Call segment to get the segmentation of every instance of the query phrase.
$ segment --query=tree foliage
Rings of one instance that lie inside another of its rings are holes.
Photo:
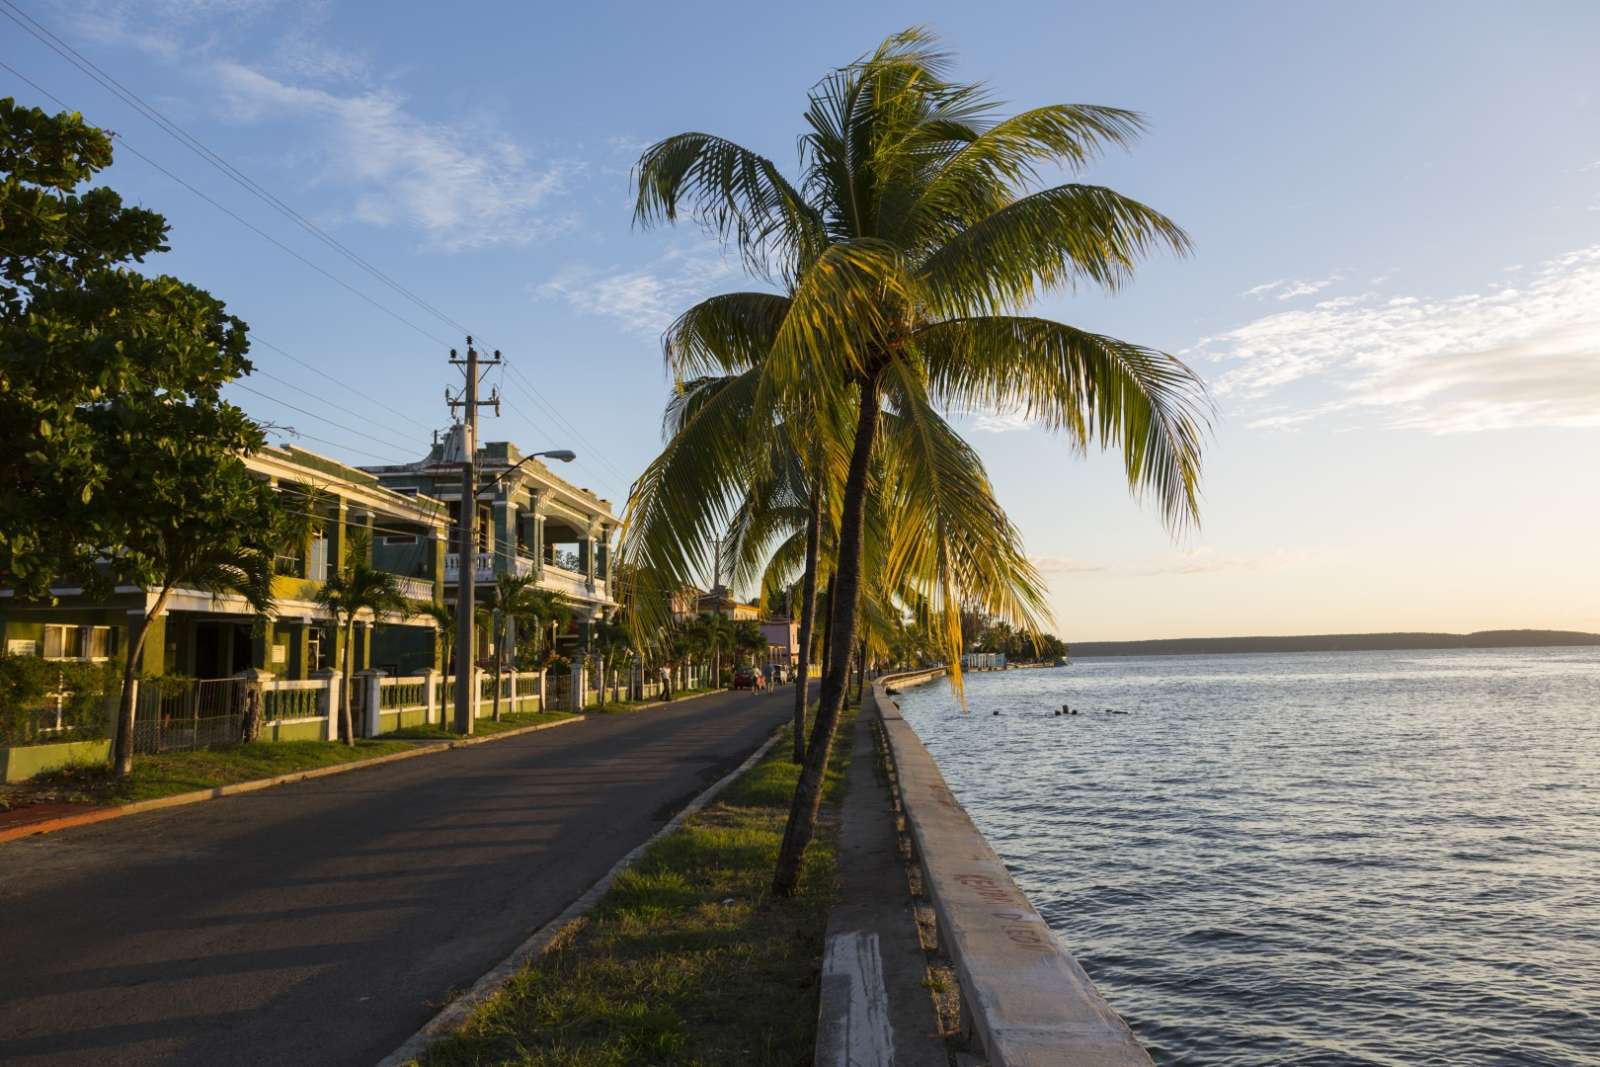
[[[146,274],[130,266],[167,249],[167,222],[153,211],[125,206],[115,190],[85,185],[112,162],[111,138],[76,114],[53,115],[0,98],[0,443],[0,582],[29,597],[44,597],[53,581],[103,588],[111,583],[155,584],[176,559],[174,537],[247,541],[264,533],[265,488],[248,477],[239,456],[263,445],[262,430],[219,394],[225,383],[248,371],[246,326],[208,293],[168,276]]]

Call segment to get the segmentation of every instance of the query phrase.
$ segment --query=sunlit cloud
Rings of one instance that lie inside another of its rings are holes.
[[[1284,548],[1261,553],[1232,554],[1220,552],[1210,546],[1179,552],[1175,557],[1152,564],[1130,568],[1131,573],[1139,576],[1188,575],[1204,575],[1248,571],[1271,571],[1306,565],[1319,559],[1323,553],[1314,548]]]
[[[565,227],[572,220],[546,208],[576,166],[558,161],[535,165],[518,143],[467,123],[425,122],[409,112],[402,97],[384,90],[345,95],[279,81],[242,64],[224,61],[214,65],[232,118],[242,122],[271,122],[291,118],[324,142],[323,162],[316,181],[350,190],[349,213],[357,220],[375,226],[409,225],[422,231],[431,245],[451,251],[503,244],[520,244]]]
[[[613,319],[632,334],[659,336],[681,311],[718,290],[720,283],[737,272],[721,257],[671,252],[645,268],[630,270],[606,270],[590,267],[572,267],[533,288],[537,296],[561,300],[581,314]]]
[[[1443,433],[1531,426],[1600,426],[1600,246],[1592,246],[1531,267],[1517,283],[1491,282],[1480,291],[1440,297],[1384,296],[1370,292],[1266,316],[1201,341],[1183,354],[1191,360],[1210,360],[1224,369],[1211,381],[1216,395],[1243,407],[1257,427],[1282,428],[1340,412],[1369,411],[1392,427]],[[1333,400],[1253,412],[1249,409],[1294,384],[1320,382],[1334,388]]]
[[[1241,295],[1246,297],[1261,298],[1271,295],[1277,300],[1284,301],[1317,293],[1342,280],[1344,275],[1335,274],[1326,278],[1314,280],[1280,279],[1258,285],[1244,291]]]
[[[1101,572],[1107,570],[1107,566],[1064,556],[1036,556],[1029,559],[1042,575],[1050,575]]]

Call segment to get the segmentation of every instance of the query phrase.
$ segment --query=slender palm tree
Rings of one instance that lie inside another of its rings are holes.
[[[331,613],[343,638],[343,665],[341,717],[344,740],[353,747],[356,741],[352,713],[352,683],[354,663],[354,626],[360,616],[370,614],[375,622],[385,614],[397,614],[407,618],[412,612],[412,604],[402,593],[396,575],[374,569],[366,562],[364,547],[358,539],[352,541],[350,556],[343,569],[328,578],[316,594],[316,602]]]
[[[455,606],[448,602],[430,602],[417,606],[417,613],[429,618],[435,623],[441,653],[439,669],[446,675],[451,674],[451,663],[452,649],[455,633]]]
[[[670,223],[685,211],[724,236],[755,274],[780,281],[785,293],[735,293],[705,301],[678,323],[679,343],[668,346],[681,376],[727,371],[752,334],[769,334],[759,399],[770,411],[805,394],[821,408],[854,414],[842,493],[829,669],[775,875],[774,892],[791,893],[816,819],[823,777],[844,694],[861,590],[865,502],[885,412],[904,418],[918,432],[943,425],[935,409],[1016,411],[1067,435],[1075,446],[1120,447],[1133,491],[1154,493],[1169,523],[1181,527],[1197,515],[1200,446],[1206,413],[1203,386],[1187,367],[1163,353],[1038,317],[1029,308],[1042,292],[1086,282],[1113,289],[1128,279],[1136,262],[1157,247],[1186,252],[1188,237],[1165,216],[1106,187],[1075,183],[1043,186],[1045,168],[1079,169],[1107,145],[1130,144],[1144,124],[1132,111],[1095,106],[1051,105],[1004,117],[980,87],[952,82],[932,37],[915,29],[891,37],[869,56],[835,72],[812,89],[800,149],[800,179],[792,183],[773,162],[724,138],[702,133],[677,134],[646,149],[637,168],[637,221]],[[946,647],[957,645],[960,601],[943,593],[955,582],[950,546],[920,533],[891,548],[887,558],[928,568],[942,575],[932,603]],[[959,454],[955,440],[918,442],[899,500],[926,529],[938,529],[926,490]]]

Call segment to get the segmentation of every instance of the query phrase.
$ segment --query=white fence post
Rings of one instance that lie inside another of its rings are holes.
[[[519,697],[518,686],[518,674],[514,667],[507,671],[503,675],[510,680],[507,684],[509,693],[509,712],[513,714],[519,712],[518,701]]]
[[[439,693],[441,673],[431,667],[424,671],[424,693],[426,709],[425,723],[430,724],[434,723],[436,714],[440,706]]]
[[[472,670],[470,692],[471,716],[474,721],[480,716],[481,706],[482,681],[485,671],[481,668],[473,665]]]
[[[572,681],[570,699],[571,706],[569,710],[580,712],[584,710],[586,703],[587,675],[583,653],[575,653],[571,666]]]
[[[334,670],[323,670],[310,672],[310,678],[323,681],[325,686],[319,696],[319,712],[326,720],[326,740],[335,741],[339,739],[339,728],[340,704],[339,695],[340,675]]]
[[[364,710],[363,721],[360,725],[361,736],[371,738],[379,735],[381,726],[381,682],[385,672],[381,670],[370,669],[358,672],[352,684],[362,686],[364,697]]]

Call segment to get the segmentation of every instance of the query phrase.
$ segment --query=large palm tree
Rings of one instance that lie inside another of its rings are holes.
[[[676,135],[647,148],[637,168],[636,218],[643,224],[672,221],[685,211],[720,233],[755,274],[778,281],[785,292],[736,293],[709,299],[680,319],[667,346],[679,375],[726,372],[754,334],[770,334],[758,400],[770,407],[805,394],[820,408],[854,415],[839,515],[829,669],[773,883],[776,893],[791,893],[812,831],[845,684],[862,581],[863,524],[872,460],[886,412],[905,420],[919,441],[898,499],[923,521],[912,526],[937,533],[929,491],[960,454],[935,410],[1010,410],[1065,433],[1075,446],[1120,446],[1131,488],[1154,493],[1169,523],[1182,526],[1196,516],[1204,389],[1185,365],[1163,353],[1032,315],[1031,304],[1040,293],[1085,282],[1113,289],[1127,279],[1137,261],[1156,247],[1186,252],[1189,240],[1167,217],[1106,187],[1075,183],[1043,185],[1046,169],[1079,169],[1107,145],[1126,145],[1143,129],[1140,117],[1123,109],[1055,104],[1003,117],[981,88],[948,79],[947,60],[927,34],[913,30],[889,38],[871,55],[833,73],[811,91],[797,181],[788,180],[775,163],[729,140],[700,132]],[[950,545],[919,532],[889,551],[890,560],[923,565],[940,575],[932,603],[945,646],[956,651],[960,602],[947,593],[958,578]]]
[[[357,539],[352,541],[350,556],[344,568],[327,579],[315,594],[317,603],[330,612],[343,639],[343,666],[341,716],[343,738],[349,746],[356,744],[352,712],[352,682],[355,656],[353,643],[355,624],[360,616],[370,613],[375,624],[384,614],[397,614],[408,618],[412,611],[411,603],[402,593],[397,576],[374,569],[365,561],[364,545]]]

